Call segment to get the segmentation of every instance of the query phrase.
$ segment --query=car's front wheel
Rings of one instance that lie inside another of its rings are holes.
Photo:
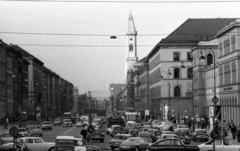
[[[54,151],[54,147],[52,147],[47,151]]]

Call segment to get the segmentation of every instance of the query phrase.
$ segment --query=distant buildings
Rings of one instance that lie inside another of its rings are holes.
[[[73,110],[73,84],[65,80],[51,70],[44,66],[44,63],[25,50],[20,47],[16,45],[9,45],[0,40],[0,118],[7,117],[12,120],[18,120],[22,119],[27,120],[36,120],[47,117],[56,117],[60,116],[65,112]]]

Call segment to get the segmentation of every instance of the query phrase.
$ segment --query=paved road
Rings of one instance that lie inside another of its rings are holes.
[[[80,133],[83,128],[75,127],[76,126],[70,127],[54,126],[52,130],[45,130],[43,131],[43,135],[42,137],[44,141],[49,142],[54,142],[56,137],[60,135],[72,136],[80,138]],[[93,145],[99,146],[101,149],[102,150],[108,150],[110,149],[108,143],[108,142],[113,138],[105,134],[105,138],[104,143],[100,143],[99,141],[92,141]],[[234,141],[231,137],[231,133],[230,132],[227,138],[234,144],[239,145],[240,143],[237,143],[237,142],[236,138]],[[191,145],[198,145],[204,142],[192,142]],[[102,129],[105,131],[107,127],[105,126],[107,125],[103,125]],[[117,149],[115,150],[117,151]]]

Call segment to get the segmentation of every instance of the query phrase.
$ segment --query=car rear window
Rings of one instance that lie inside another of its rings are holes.
[[[197,130],[196,133],[206,133],[206,131],[204,130]]]

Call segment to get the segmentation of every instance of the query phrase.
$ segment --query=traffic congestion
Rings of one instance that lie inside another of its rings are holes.
[[[170,121],[163,121],[151,119],[147,121],[138,122],[138,116],[132,112],[131,116],[126,112],[125,116],[120,116],[118,113],[107,117],[102,116],[98,116],[95,114],[88,114],[76,117],[72,116],[59,117],[51,121],[47,119],[41,122],[35,123],[32,126],[25,123],[20,123],[17,125],[12,127],[1,136],[0,143],[1,144],[0,149],[5,151],[14,149],[20,151],[97,151],[103,150],[120,151],[128,151],[133,150],[138,151],[142,150],[151,151],[163,150],[174,151],[176,150],[181,151],[207,151],[212,150],[213,142],[215,143],[216,150],[226,151],[224,150],[239,151],[240,145],[234,145],[231,141],[221,137],[213,139],[207,130],[198,128],[193,130],[186,125],[182,124],[177,124]]]

